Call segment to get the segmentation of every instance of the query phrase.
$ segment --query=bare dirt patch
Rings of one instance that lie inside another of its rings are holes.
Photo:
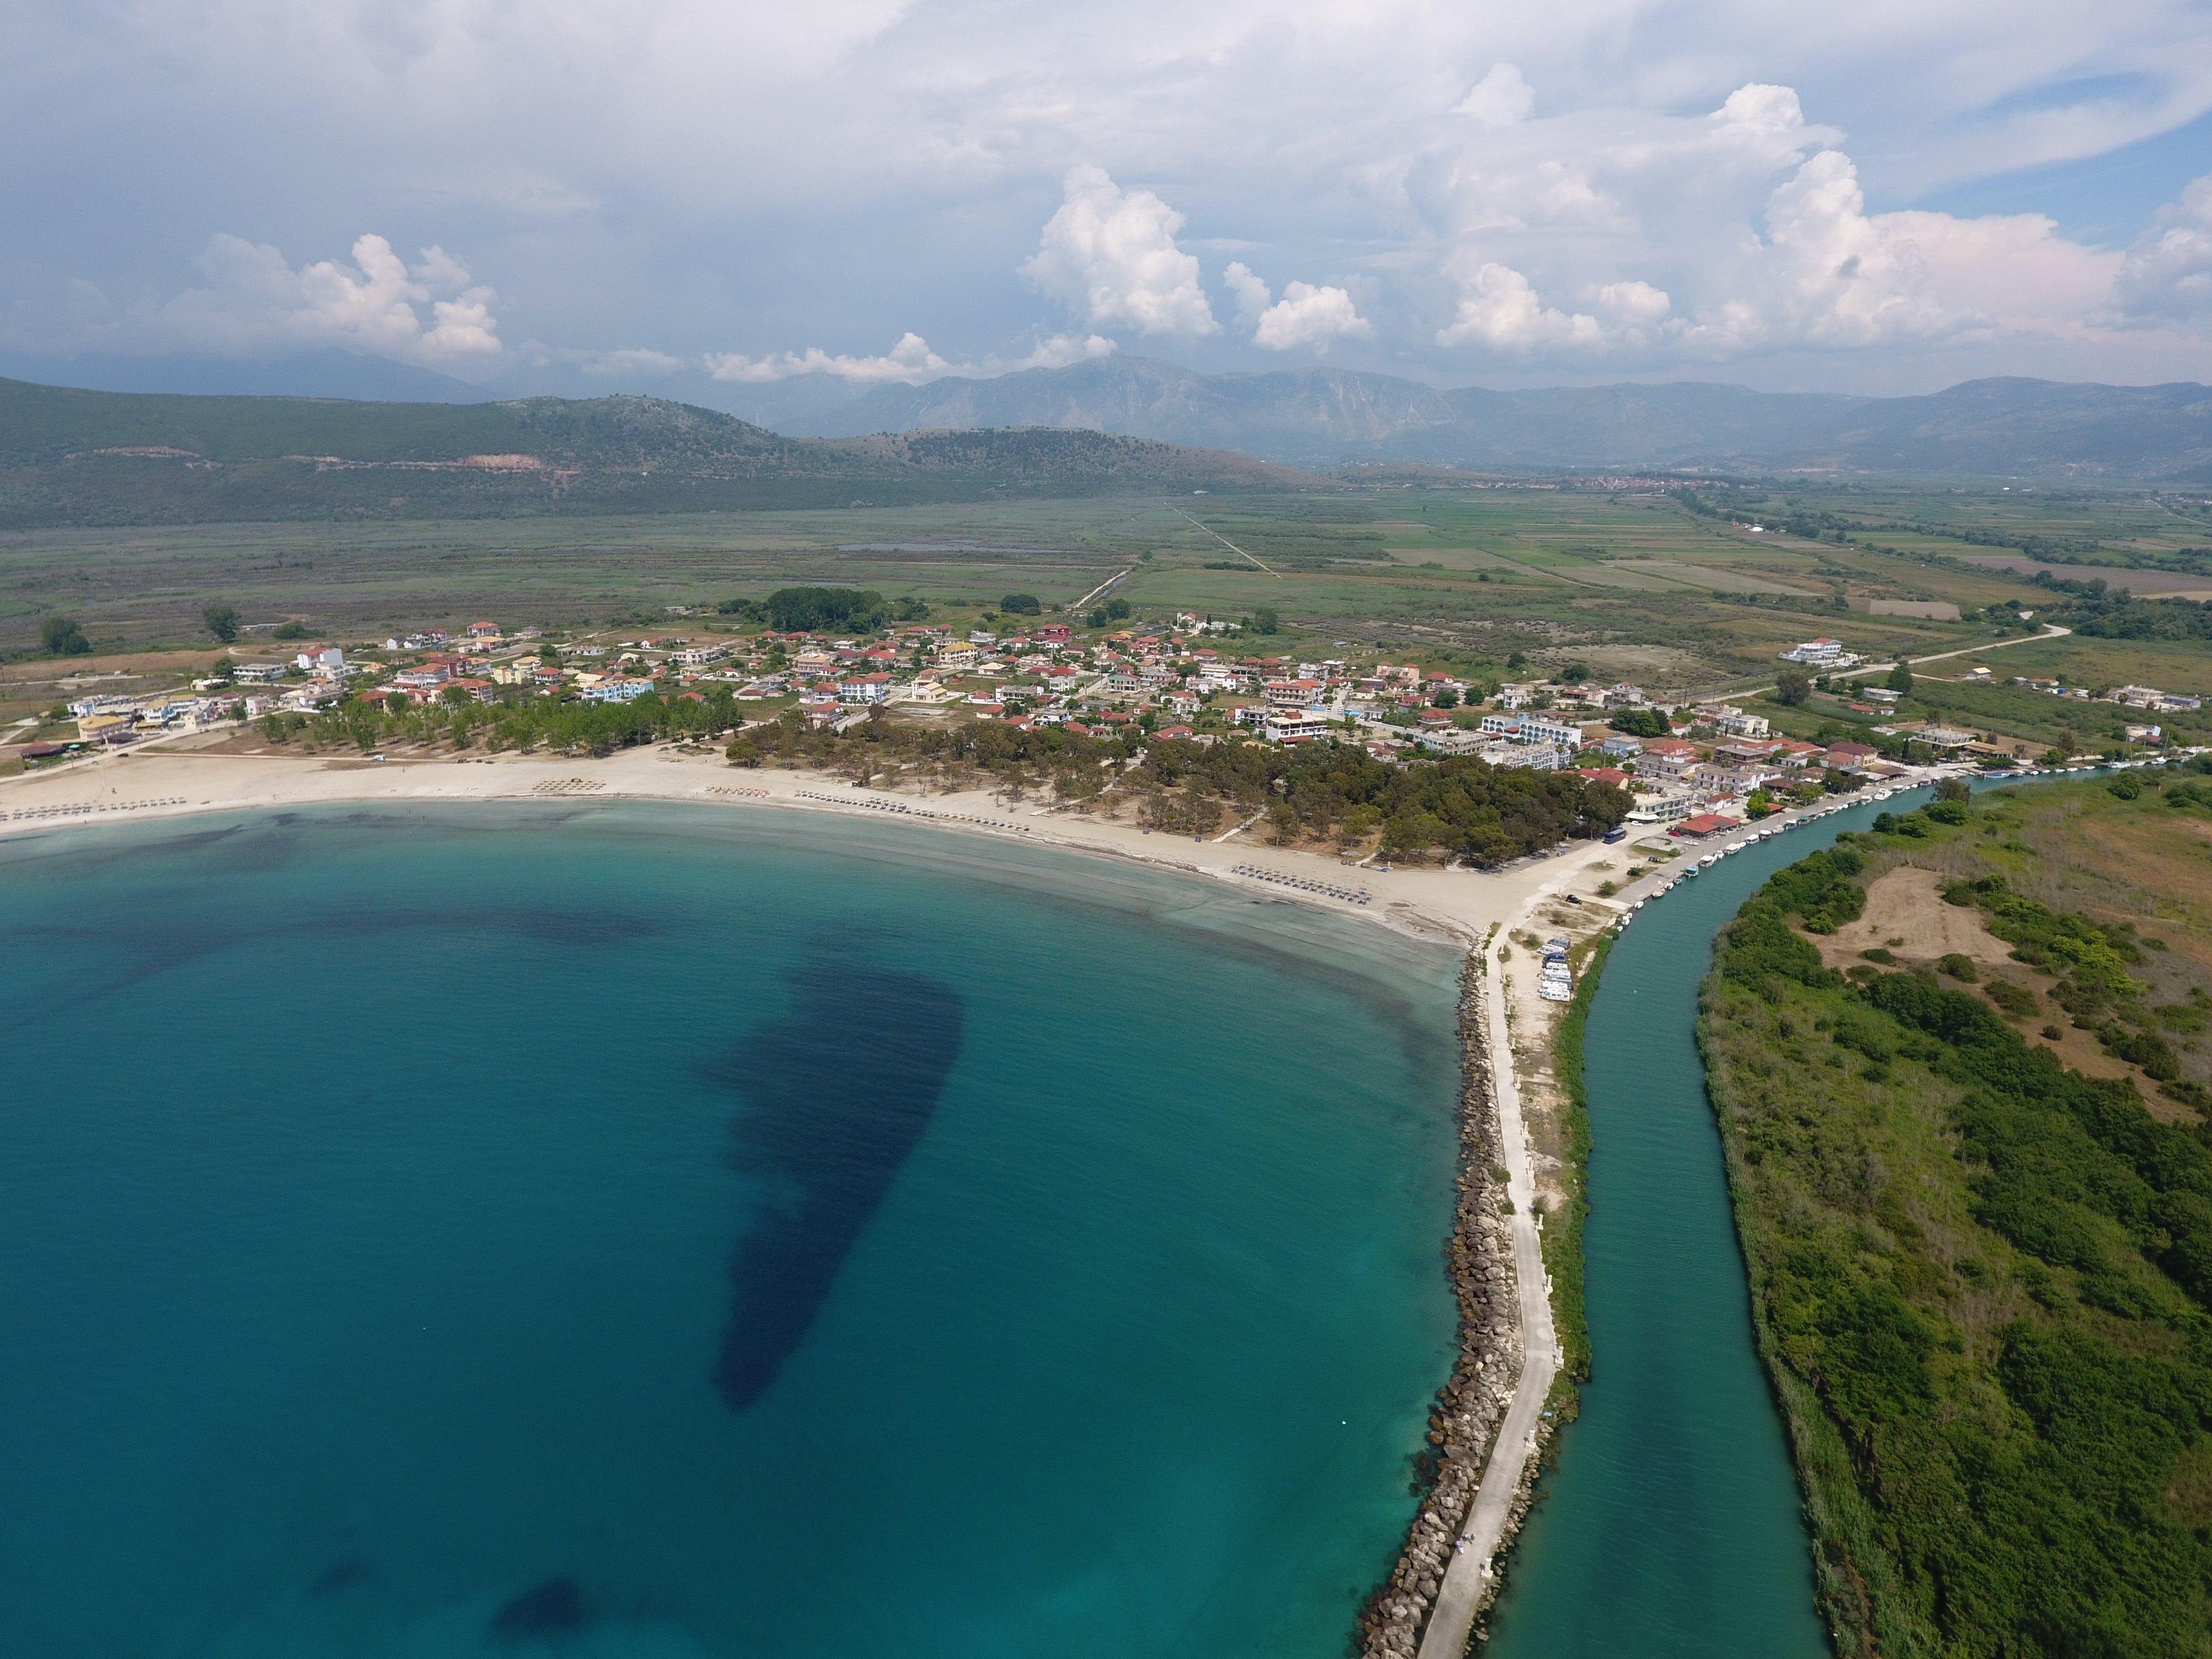
[[[1864,950],[1887,949],[1899,966],[1927,968],[1949,954],[1963,955],[1977,964],[1982,982],[2000,976],[2035,994],[2042,1012],[2020,1017],[1996,1010],[2032,1043],[2051,1046],[2063,1065],[2090,1077],[2117,1078],[2135,1076],[2134,1068],[2106,1051],[2094,1033],[2075,1029],[2069,1016],[2048,996],[2056,980],[2011,958],[2011,946],[1988,932],[1979,911],[1946,903],[1942,896],[1944,875],[1913,866],[1900,866],[1870,884],[1863,916],[1828,936],[1810,935],[1828,967],[1838,969],[1865,966]],[[2172,1121],[2194,1121],[2195,1114],[2157,1095],[2154,1085],[2141,1088],[2152,1115]],[[2061,1034],[2055,1039],[2043,1034],[2053,1027]]]
[[[1869,888],[1865,911],[1859,920],[1840,927],[1835,934],[1818,940],[1828,966],[1844,968],[1862,960],[1860,952],[1871,948],[1887,948],[1903,963],[1932,963],[1948,954],[1963,954],[1981,966],[2011,969],[2010,946],[1988,932],[1978,910],[1947,904],[1941,896],[1945,878],[1933,870],[1903,865],[1879,877]]]

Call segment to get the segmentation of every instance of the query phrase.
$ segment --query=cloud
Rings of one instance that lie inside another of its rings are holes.
[[[756,359],[735,353],[708,354],[703,359],[713,380],[759,384],[795,377],[818,374],[867,383],[892,382],[919,383],[946,374],[952,366],[930,349],[923,337],[910,331],[885,355],[868,357],[830,355],[813,346],[800,353],[772,354]]]
[[[1900,8],[1567,0],[1537,12],[1448,0],[1129,1],[1088,9],[1038,0],[827,0],[795,9],[694,0],[567,0],[533,10],[465,0],[136,0],[121,12],[72,0],[16,0],[0,72],[0,220],[11,232],[0,274],[0,330],[15,350],[169,349],[262,354],[308,338],[467,371],[507,339],[621,340],[693,364],[735,339],[779,343],[761,373],[793,374],[788,341],[893,340],[912,325],[951,363],[986,365],[1063,330],[1229,367],[1275,357],[1255,337],[1284,290],[1247,311],[1219,267],[1327,274],[1372,333],[1344,335],[1331,354],[1419,374],[1467,374],[1501,352],[1515,374],[1697,371],[1741,362],[1743,377],[1871,388],[1967,372],[2212,377],[2212,318],[2196,296],[2205,217],[2160,183],[2159,167],[2212,106],[2212,32],[2200,0],[1964,0]],[[362,257],[337,261],[361,296],[331,306],[281,257],[252,305],[240,272],[163,318],[181,267],[222,228],[290,252],[338,252],[332,210],[403,250],[405,323]],[[2002,198],[2052,216],[1899,213],[2002,174]],[[414,248],[457,247],[500,291],[475,300]],[[1670,296],[1656,321],[1612,291],[1631,283]],[[2109,155],[2095,182],[2041,164]]]
[[[206,282],[156,306],[143,306],[102,331],[112,343],[141,349],[164,348],[204,355],[251,356],[282,350],[334,346],[437,368],[482,364],[503,356],[491,288],[474,284],[467,267],[438,246],[427,247],[410,268],[380,235],[363,234],[353,243],[351,264],[325,259],[293,270],[277,248],[217,234],[195,263]]]
[[[1112,356],[1117,349],[1115,341],[1097,334],[1081,335],[1065,333],[1045,337],[1027,355],[1013,360],[986,359],[982,373],[1001,373],[1037,368],[1055,368]]]
[[[1871,352],[2077,340],[2108,306],[2120,258],[2063,236],[2043,215],[1958,216],[1921,210],[1869,213],[1858,168],[1836,130],[1808,122],[1793,88],[1750,82],[1705,116],[1649,118],[1606,131],[1577,119],[1524,124],[1489,143],[1481,171],[1455,161],[1435,171],[1427,199],[1443,234],[1435,267],[1456,289],[1455,309],[1433,336],[1438,344],[1508,355],[1714,362],[1775,351]],[[2176,269],[2186,264],[2195,219],[2175,209]],[[2146,274],[2160,257],[2144,246],[2136,258]]]
[[[1469,116],[1486,126],[1508,126],[1528,119],[1534,109],[1534,93],[1515,64],[1502,62],[1490,69],[1455,108],[1455,112]]]
[[[1253,343],[1263,349],[1276,351],[1300,349],[1323,349],[1339,339],[1373,337],[1372,325],[1358,312],[1351,294],[1341,287],[1317,286],[1297,281],[1288,283],[1281,301],[1274,302],[1268,285],[1241,262],[1233,262],[1224,270],[1224,281],[1237,298],[1239,318],[1253,326]]]
[[[1186,218],[1149,190],[1122,191],[1103,169],[1086,163],[1070,169],[1064,180],[1062,204],[1043,228],[1037,251],[1019,267],[1020,273],[1095,325],[1127,325],[1145,334],[1196,338],[1218,331],[1202,286],[1198,259],[1177,247],[1175,238]]]
[[[2118,285],[2118,301],[2124,314],[2139,319],[2195,320],[2212,319],[2212,174],[2189,184],[2179,200],[2162,210],[2144,235],[2128,251]]]
[[[1060,368],[1112,355],[1117,348],[1114,340],[1097,335],[1055,334],[1042,339],[1025,356],[1010,360],[993,354],[979,363],[953,363],[933,352],[921,337],[909,331],[885,356],[869,357],[830,355],[818,348],[753,357],[734,353],[707,354],[703,361],[713,380],[745,383],[763,383],[812,375],[824,375],[865,383],[901,382],[913,384],[952,376],[984,376],[1039,368]]]
[[[1273,301],[1270,286],[1240,261],[1232,261],[1224,270],[1224,282],[1236,299],[1239,319],[1255,327]]]
[[[1593,315],[1565,313],[1544,306],[1528,279],[1522,272],[1496,262],[1483,262],[1467,270],[1461,282],[1462,291],[1454,319],[1436,333],[1440,345],[1483,344],[1504,352],[1524,353],[1541,346],[1594,346],[1602,342],[1602,328]]]

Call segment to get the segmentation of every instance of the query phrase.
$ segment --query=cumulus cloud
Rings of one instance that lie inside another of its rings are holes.
[[[765,383],[811,375],[823,375],[864,383],[900,382],[915,384],[949,376],[994,374],[1038,368],[1059,368],[1112,355],[1117,347],[1113,340],[1098,335],[1056,334],[1040,340],[1030,352],[1018,358],[987,357],[981,362],[955,363],[934,352],[921,336],[908,331],[888,353],[877,356],[833,356],[818,348],[754,357],[735,353],[706,354],[703,362],[713,380],[745,383]]]
[[[1809,123],[1793,89],[1756,82],[1738,88],[1705,117],[1651,118],[1607,132],[1567,120],[1565,136],[1516,130],[1487,151],[1484,166],[1439,169],[1432,198],[1447,236],[1437,267],[1457,289],[1455,310],[1434,335],[1437,343],[1525,357],[1544,352],[1721,361],[1768,350],[1869,351],[1920,345],[2046,341],[2077,335],[2108,301],[2120,258],[2066,238],[2042,215],[1965,216],[1918,210],[1869,213],[1857,167],[1833,129]],[[2193,220],[2177,208],[2175,270],[2186,264]],[[2158,257],[2146,246],[2136,258],[2147,272]],[[1614,269],[1593,281],[1589,268],[1601,260]]]
[[[1439,345],[1481,344],[1503,351],[1524,353],[1540,346],[1588,346],[1601,343],[1603,331],[1594,315],[1570,313],[1544,305],[1528,279],[1520,271],[1495,262],[1483,262],[1467,269],[1460,282],[1462,290],[1454,319],[1436,333]]]
[[[1255,327],[1273,301],[1270,286],[1240,261],[1232,261],[1224,270],[1223,280],[1235,299],[1239,319]]]
[[[380,235],[363,234],[352,245],[352,264],[327,259],[293,269],[277,248],[217,234],[195,264],[206,282],[157,306],[141,307],[107,331],[115,343],[224,356],[264,356],[270,351],[333,346],[439,368],[483,363],[502,356],[492,288],[474,284],[467,267],[438,246],[426,247],[410,267]]]
[[[1527,119],[1534,112],[1534,94],[1516,65],[1502,62],[1487,71],[1455,107],[1455,112],[1470,117],[1486,126],[1508,126]]]
[[[0,333],[15,348],[267,351],[290,340],[336,342],[465,372],[512,332],[623,341],[696,364],[742,321],[757,340],[893,339],[911,321],[956,365],[1044,318],[1074,338],[1208,344],[1207,367],[1265,357],[1260,320],[1292,295],[1211,289],[1227,258],[1267,271],[1331,272],[1371,331],[1376,364],[1462,374],[1504,352],[1519,372],[1686,369],[1818,349],[1829,385],[1891,385],[1963,369],[2094,375],[2120,337],[2146,373],[2212,379],[2212,315],[2200,301],[2207,213],[2185,199],[2126,246],[2158,204],[2120,149],[2212,111],[2212,39],[2200,0],[1948,0],[1942,6],[1822,7],[1566,0],[1538,12],[1437,0],[1335,5],[1137,0],[1099,9],[1031,0],[834,0],[787,9],[689,0],[570,0],[529,12],[471,1],[142,0],[127,17],[67,0],[17,0],[0,82],[0,142],[16,162],[0,185],[12,252],[0,274]],[[333,200],[408,247],[467,233],[468,264],[499,274],[496,301],[422,256],[391,279],[349,255],[337,305],[281,257],[161,316],[179,264],[223,226],[296,251]],[[1888,210],[1999,173],[2109,154],[2120,254],[2082,246],[2030,213],[1985,218]],[[777,351],[737,373],[839,373],[835,356]],[[1009,267],[1022,267],[1051,301],[1010,300]],[[917,368],[890,354],[848,360],[907,378]]]
[[[800,376],[823,374],[855,381],[918,383],[942,376],[951,369],[951,364],[932,350],[921,336],[908,331],[888,354],[874,356],[833,356],[815,346],[798,353],[770,354],[757,358],[733,353],[708,354],[703,360],[713,379],[721,381],[765,383]]]
[[[1198,259],[1176,245],[1186,217],[1149,190],[1122,190],[1102,167],[1083,163],[1065,175],[1062,204],[1045,226],[1036,252],[1019,267],[1020,273],[1094,325],[1127,325],[1145,334],[1196,338],[1218,331],[1203,289]]]
[[[1055,368],[1112,356],[1117,349],[1115,341],[1095,333],[1085,335],[1062,333],[1043,338],[1027,354],[1013,360],[987,359],[983,367],[988,373],[1009,372],[1035,368]]]
[[[2191,320],[2212,319],[2212,174],[2192,181],[2178,201],[2163,209],[2145,234],[2128,252],[2118,283],[2118,301],[2124,313],[2134,319]]]
[[[1274,301],[1267,283],[1240,262],[1233,262],[1224,270],[1224,281],[1237,299],[1239,318],[1253,326],[1253,343],[1268,350],[1322,349],[1342,339],[1373,337],[1372,325],[1359,313],[1349,291],[1339,286],[1317,286],[1296,280],[1288,284],[1280,301]]]

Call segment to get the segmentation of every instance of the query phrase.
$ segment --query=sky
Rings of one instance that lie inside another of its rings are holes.
[[[0,34],[0,352],[9,366],[132,361],[153,374],[343,352],[505,390],[840,389],[1139,354],[1214,372],[1335,365],[1458,386],[1693,379],[1783,388],[1905,393],[1994,373],[2130,383],[2212,379],[2212,10],[2199,0],[1870,0],[1822,7],[1735,0],[1559,0],[1538,9],[1460,0],[11,0]]]

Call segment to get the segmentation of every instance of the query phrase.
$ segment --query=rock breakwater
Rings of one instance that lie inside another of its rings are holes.
[[[1484,977],[1479,956],[1470,955],[1462,970],[1458,1026],[1462,1054],[1457,1189],[1455,1224],[1445,1246],[1447,1269],[1458,1305],[1459,1352],[1454,1368],[1430,1413],[1425,1448],[1415,1459],[1416,1489],[1423,1498],[1392,1572],[1368,1598],[1357,1620],[1353,1647],[1362,1659],[1391,1659],[1413,1655],[1486,1468],[1522,1368],[1522,1345],[1503,1156],[1486,1031]]]

